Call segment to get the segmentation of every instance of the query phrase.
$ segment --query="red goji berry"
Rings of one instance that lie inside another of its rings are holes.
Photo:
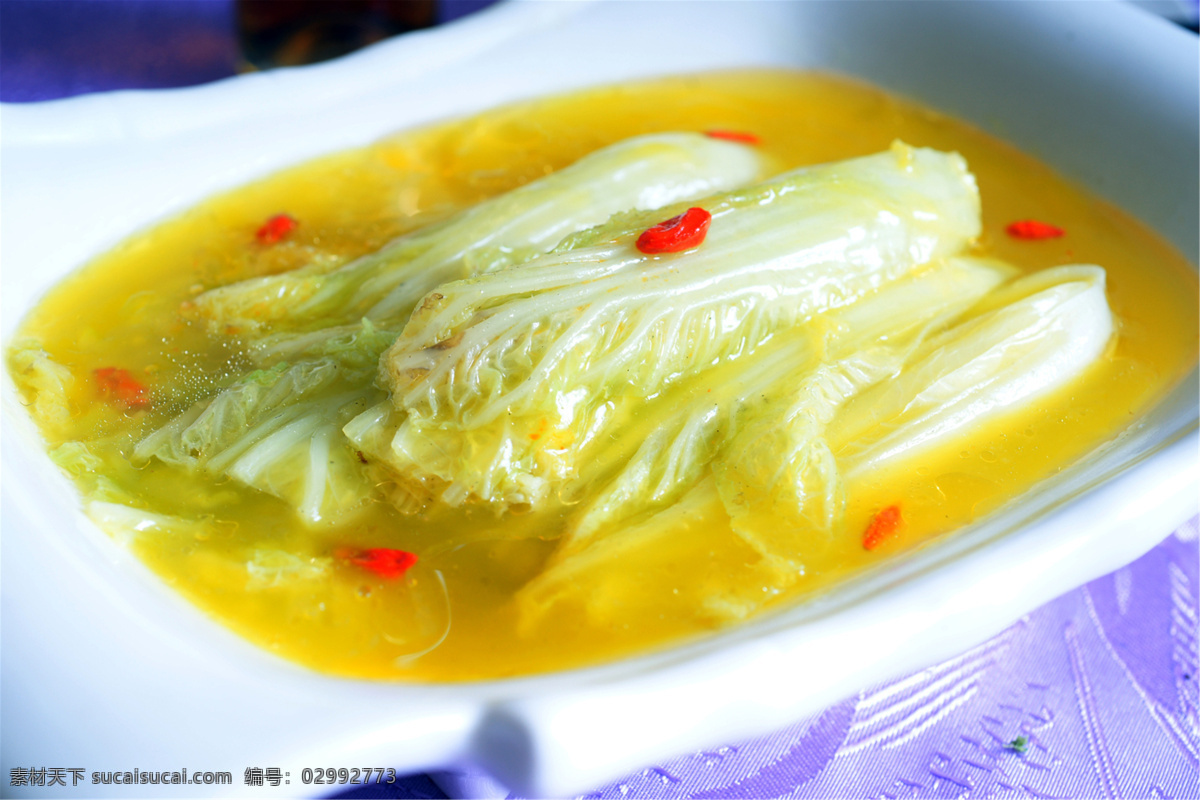
[[[705,135],[711,138],[721,139],[743,143],[751,145],[757,145],[761,143],[760,137],[755,134],[750,132],[729,130],[725,129],[711,129],[704,131]]]
[[[863,547],[868,550],[876,549],[887,539],[891,537],[903,524],[899,506],[893,505],[880,511],[874,516],[864,532],[863,541]]]
[[[102,394],[115,399],[132,409],[141,409],[150,405],[150,400],[146,387],[131,376],[128,370],[112,367],[94,369],[94,374]]]
[[[372,548],[361,550],[349,548],[340,548],[334,552],[336,556],[364,569],[371,571],[386,579],[393,579],[403,576],[418,560],[417,555],[411,552],[390,548]]]
[[[274,244],[280,241],[293,231],[298,225],[297,221],[288,214],[278,214],[269,218],[256,232],[256,238],[263,244]]]
[[[640,252],[649,254],[679,252],[697,247],[704,241],[712,218],[710,213],[701,208],[693,207],[683,213],[647,229],[637,238],[636,247]]]
[[[1054,225],[1036,220],[1028,219],[1013,222],[1006,227],[1006,233],[1015,238],[1029,240],[1037,240],[1061,237],[1065,234],[1065,230]]]

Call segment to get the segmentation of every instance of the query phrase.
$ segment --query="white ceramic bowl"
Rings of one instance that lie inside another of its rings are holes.
[[[525,679],[454,686],[408,686],[334,679],[307,672],[256,649],[196,611],[81,515],[74,490],[49,462],[9,380],[3,386],[3,774],[15,766],[82,767],[88,770],[230,770],[233,787],[172,787],[170,795],[323,793],[331,788],[300,785],[302,767],[383,766],[414,770],[467,762],[481,764],[524,793],[555,795],[580,790],[659,758],[776,728],[870,683],[926,665],[973,646],[1052,597],[1136,558],[1197,510],[1196,373],[1112,447],[1047,483],[1004,513],[850,584],[822,599],[692,645],[604,667]],[[130,234],[221,190],[315,155],[366,143],[397,129],[549,92],[652,75],[742,66],[812,66],[856,75],[987,128],[1138,215],[1197,260],[1197,38],[1130,7],[1106,3],[644,3],[576,4],[515,2],[432,32],[409,35],[330,64],[242,77],[195,89],[105,94],[3,110],[2,260],[5,343],[26,310],[63,275]],[[30,789],[38,796],[165,794],[159,787]],[[242,786],[244,768],[280,766],[292,781],[278,789]]]

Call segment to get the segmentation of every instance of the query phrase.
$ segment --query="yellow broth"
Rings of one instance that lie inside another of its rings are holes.
[[[135,442],[249,367],[235,335],[213,336],[186,314],[189,299],[208,288],[300,266],[315,258],[348,261],[398,235],[568,164],[590,151],[627,137],[655,131],[725,129],[754,131],[778,170],[882,151],[894,140],[962,153],[979,180],[985,231],[976,249],[1031,271],[1065,263],[1096,263],[1107,269],[1109,301],[1119,324],[1116,346],[1083,378],[1022,416],[979,429],[967,445],[928,455],[918,467],[851,491],[844,535],[808,556],[803,580],[765,605],[792,602],[834,580],[970,522],[1116,435],[1182,377],[1197,358],[1196,278],[1183,258],[1142,224],[1064,181],[1045,166],[965,124],[841,77],[788,72],[743,70],[596,89],[502,108],[475,117],[399,134],[366,148],[321,158],[220,196],[134,237],[65,280],[26,319],[19,335],[32,337],[75,377],[67,429],[43,428],[50,447],[72,440],[90,441],[109,479],[147,511],[194,520],[196,524],[153,528],[133,538],[130,545],[149,566],[206,612],[263,647],[322,672],[369,678],[448,681],[517,675],[601,662],[702,634],[720,624],[703,610],[705,597],[734,587],[745,596],[762,590],[754,551],[732,534],[718,505],[683,535],[646,541],[622,568],[589,580],[533,624],[521,625],[513,595],[538,573],[553,550],[562,519],[497,515],[485,510],[443,510],[407,518],[381,502],[352,524],[333,530],[309,530],[279,501],[228,481],[214,482],[156,462],[134,466],[125,458]],[[400,548],[420,554],[420,563],[402,579],[388,581],[332,558],[339,546]],[[99,393],[93,370],[122,367],[151,388],[151,408],[129,412]],[[246,571],[254,552],[283,550],[314,566],[334,564],[312,577],[284,581]],[[877,509],[900,502],[904,512],[903,532],[878,550],[864,551],[860,535]],[[1024,217],[1048,220],[1067,229],[1064,238],[1032,242],[1006,237],[1005,224]],[[271,248],[256,243],[255,229],[279,211],[301,221],[293,236]],[[85,497],[97,491],[97,475],[75,471]]]

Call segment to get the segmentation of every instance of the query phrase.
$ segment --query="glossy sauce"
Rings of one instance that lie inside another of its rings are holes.
[[[969,126],[845,79],[811,74],[754,71],[696,76],[607,88],[502,108],[468,119],[395,136],[367,148],[317,160],[214,199],[131,239],[66,280],[31,313],[21,329],[75,375],[68,430],[44,430],[51,446],[70,440],[93,440],[110,478],[144,508],[196,522],[147,530],[130,543],[149,566],[208,613],[273,652],[321,671],[370,678],[457,680],[516,675],[605,661],[711,630],[719,624],[703,603],[714,590],[760,593],[753,551],[730,533],[721,512],[681,537],[647,543],[625,569],[597,576],[532,624],[521,625],[514,596],[552,554],[560,520],[497,517],[487,511],[444,511],[410,519],[380,503],[354,524],[333,532],[306,530],[281,502],[231,483],[203,482],[159,463],[133,466],[123,457],[139,439],[214,390],[219,381],[250,369],[234,337],[212,337],[185,313],[189,299],[207,288],[303,265],[314,258],[352,259],[407,231],[566,165],[588,152],[626,137],[654,131],[726,129],[755,132],[778,170],[882,151],[894,140],[962,153],[979,181],[985,229],[977,249],[1029,270],[1069,263],[1096,263],[1107,269],[1109,301],[1119,325],[1115,346],[1083,379],[1038,404],[1037,411],[980,429],[968,445],[929,455],[919,467],[851,491],[844,536],[811,555],[804,580],[769,606],[824,588],[835,579],[970,522],[1113,437],[1178,381],[1197,359],[1196,279],[1185,260],[1152,232],[1122,212],[1079,191],[1043,165]],[[360,570],[329,568],[333,551],[341,545],[397,547],[421,554],[420,563],[400,582],[387,582]],[[150,387],[155,404],[147,411],[128,413],[99,395],[92,373],[108,365],[127,369]],[[873,552],[862,549],[861,534],[877,509],[899,502],[906,521],[899,536]],[[1067,229],[1065,238],[1036,242],[1014,240],[1003,233],[1009,221],[1041,218]],[[253,233],[264,220],[282,211],[301,221],[293,236],[274,248],[257,244]],[[301,576],[289,581],[245,567],[257,552],[295,554]],[[85,494],[95,490],[95,475],[76,475]]]

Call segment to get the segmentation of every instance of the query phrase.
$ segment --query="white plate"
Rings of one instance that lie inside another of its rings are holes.
[[[86,770],[225,770],[234,774],[230,794],[319,794],[330,788],[300,785],[303,767],[388,766],[410,771],[468,761],[486,766],[523,793],[554,795],[580,790],[656,759],[778,727],[872,682],[935,662],[977,644],[1046,600],[1136,558],[1197,510],[1196,373],[1112,448],[1049,483],[1008,511],[812,603],[690,646],[605,667],[534,678],[456,686],[407,686],[326,678],[275,659],[208,620],[81,516],[75,491],[48,461],[8,379],[3,386],[3,776],[14,766],[82,767]],[[396,129],[549,92],[652,75],[741,66],[819,67],[852,74],[977,123],[1127,208],[1197,259],[1197,38],[1127,6],[1103,3],[664,3],[573,4],[517,2],[434,31],[406,36],[330,64],[242,77],[195,89],[105,94],[3,110],[2,262],[4,342],[36,299],[68,272],[129,234],[219,191],[310,156],[366,143]],[[292,782],[277,789],[242,786],[244,768],[282,767]],[[86,794],[168,794],[158,787],[88,786]],[[169,796],[211,795],[216,786],[172,787]]]

